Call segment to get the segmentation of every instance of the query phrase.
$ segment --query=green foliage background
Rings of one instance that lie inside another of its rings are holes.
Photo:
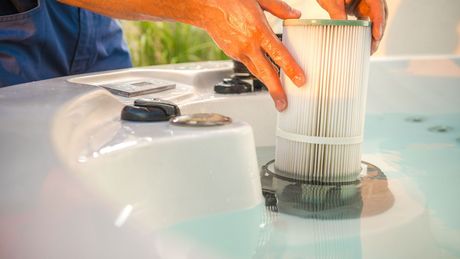
[[[139,21],[131,22],[123,21],[122,24],[124,29],[127,42],[131,52],[132,60],[134,66],[144,66],[162,64],[189,62],[212,60],[223,60],[228,58],[215,44],[205,31],[195,27],[186,24],[170,22],[153,22]]]

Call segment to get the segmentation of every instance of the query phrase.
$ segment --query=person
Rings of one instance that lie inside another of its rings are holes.
[[[132,67],[127,46],[123,41],[123,36],[120,26],[113,20],[86,10],[60,3],[55,0],[0,0],[0,87],[55,77],[114,69]]]
[[[264,15],[264,10],[281,19],[299,19],[302,13],[281,0],[131,0],[106,0],[102,1],[88,0],[6,0],[0,0],[0,86],[8,85],[60,76],[120,68],[130,67],[129,55],[126,46],[123,42],[120,27],[112,20],[106,17],[134,20],[158,20],[175,21],[189,24],[205,29],[216,43],[228,56],[245,64],[251,72],[267,86],[278,110],[283,111],[287,106],[287,100],[276,71],[264,53],[268,54],[271,58],[298,87],[303,86],[308,80],[302,69],[272,31]],[[385,0],[316,0],[327,11],[332,19],[347,19],[347,13],[362,19],[370,18],[372,22],[372,50],[376,50],[384,32],[387,17]]]

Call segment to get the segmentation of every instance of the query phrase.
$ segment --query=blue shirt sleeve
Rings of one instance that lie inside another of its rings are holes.
[[[82,9],[62,4],[54,0],[36,0],[34,5],[25,11],[17,10],[18,2],[23,2],[23,6],[29,6],[25,2],[33,3],[33,0],[11,0],[14,2],[3,2],[8,0],[0,0],[0,7],[9,6],[12,14],[0,15],[0,87],[16,84],[62,76],[131,67],[131,63],[128,49],[123,37],[120,25],[113,19]],[[12,4],[16,10],[11,9]]]

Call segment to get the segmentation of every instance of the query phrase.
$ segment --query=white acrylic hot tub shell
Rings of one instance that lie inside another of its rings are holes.
[[[256,147],[273,146],[276,112],[267,93],[237,95],[229,97],[212,93],[212,86],[217,78],[206,70],[178,70],[173,65],[167,79],[172,80],[174,73],[187,75],[177,76],[184,89],[192,89],[186,97],[176,99],[184,113],[201,112],[215,112],[230,116],[237,122],[229,126],[206,130],[177,128],[166,123],[148,124],[120,122],[118,115],[123,105],[133,101],[126,98],[115,98],[106,91],[96,87],[70,83],[64,78],[42,81],[0,89],[0,135],[2,144],[0,150],[0,258],[156,258],[161,251],[173,251],[179,243],[163,242],[151,230],[189,219],[256,206],[261,203],[260,184],[255,176],[258,172],[253,141],[253,130]],[[460,57],[450,56],[372,60],[371,64],[370,83],[367,108],[368,114],[407,112],[429,114],[458,113],[460,66]],[[153,68],[142,69],[143,76],[149,72],[160,78],[162,74]],[[224,64],[217,73],[223,75],[229,72]],[[372,156],[367,161],[377,163],[380,157]],[[135,69],[119,71],[123,73],[140,73]],[[374,224],[368,224],[369,231],[378,231]],[[167,93],[159,93],[157,97],[167,97]],[[383,169],[390,169],[390,165],[382,165]],[[159,175],[161,170],[168,173]]]
[[[225,126],[194,128],[171,125],[167,122],[149,123],[120,121],[120,103],[105,91],[97,91],[67,103],[57,112],[52,123],[52,142],[62,161],[89,187],[100,192],[101,196],[120,206],[130,205],[143,211],[140,220],[151,229],[165,227],[178,222],[211,214],[254,207],[262,202],[255,149],[252,130],[248,124],[237,121]]]

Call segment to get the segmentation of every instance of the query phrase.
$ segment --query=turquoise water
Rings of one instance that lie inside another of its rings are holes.
[[[186,256],[190,258],[395,258],[460,258],[460,165],[460,114],[428,115],[406,114],[367,115],[363,148],[363,159],[379,167],[387,177],[387,188],[391,192],[392,202],[378,191],[379,186],[367,191],[375,193],[371,200],[366,194],[361,197],[361,216],[356,218],[335,218],[326,220],[319,218],[303,218],[276,212],[268,209],[263,205],[250,209],[212,216],[179,224],[158,233],[161,240],[177,248],[174,257]],[[259,163],[263,165],[274,158],[274,147],[258,148]],[[385,210],[374,209],[383,205],[387,206]]]

